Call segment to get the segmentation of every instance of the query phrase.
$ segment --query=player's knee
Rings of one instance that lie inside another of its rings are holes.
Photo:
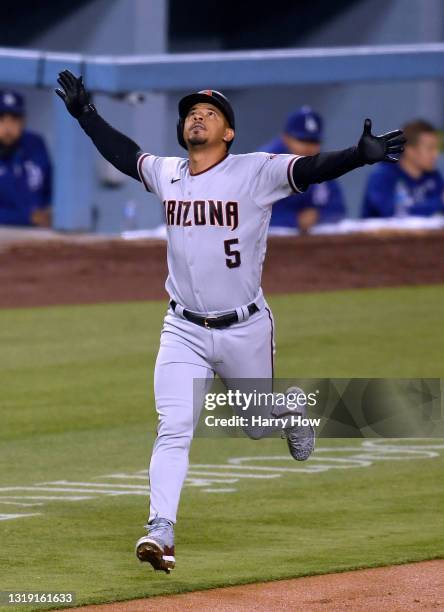
[[[158,433],[156,440],[155,445],[157,449],[172,450],[173,448],[175,452],[188,452],[191,446],[192,436],[186,434],[182,434],[174,432],[166,432],[162,433]]]
[[[157,430],[158,436],[167,436],[182,439],[184,444],[187,440],[191,441],[193,434],[193,418],[186,415],[174,413],[173,414],[163,415],[159,415],[159,421]]]

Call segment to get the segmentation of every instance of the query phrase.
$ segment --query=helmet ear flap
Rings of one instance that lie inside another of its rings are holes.
[[[187,149],[186,143],[183,136],[184,126],[184,120],[180,118],[179,119],[177,123],[177,138],[179,143],[183,148]]]

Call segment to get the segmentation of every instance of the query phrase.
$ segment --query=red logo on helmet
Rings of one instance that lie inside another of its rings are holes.
[[[206,89],[208,90],[201,90],[199,93],[205,94],[209,96],[212,96],[212,90]]]

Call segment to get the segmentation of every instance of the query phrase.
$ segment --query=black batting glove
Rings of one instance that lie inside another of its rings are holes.
[[[95,111],[94,107],[90,102],[90,95],[83,85],[83,76],[77,77],[68,70],[65,70],[60,72],[57,81],[61,87],[55,89],[56,94],[63,100],[69,113],[77,119],[86,112]]]
[[[367,118],[364,123],[364,129],[358,144],[357,149],[362,162],[365,164],[371,164],[382,161],[396,163],[399,159],[392,156],[401,153],[405,150],[403,146],[407,141],[401,130],[395,130],[379,136],[376,136],[371,133],[372,124],[371,120]]]

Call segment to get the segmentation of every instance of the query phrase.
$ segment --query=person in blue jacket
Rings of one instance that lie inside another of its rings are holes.
[[[443,198],[444,186],[443,178],[436,166],[439,155],[439,137],[436,129],[433,125],[426,121],[419,119],[407,123],[403,128],[407,142],[403,153],[398,164],[384,163],[378,164],[368,180],[363,203],[362,214],[363,218],[385,218],[389,217],[418,216],[429,217],[436,214],[444,214],[444,202]]]
[[[270,226],[296,228],[305,233],[314,225],[320,223],[332,223],[340,221],[344,218],[346,211],[342,192],[337,181],[333,180],[318,184],[313,184],[304,193],[292,195],[276,202],[273,206]],[[323,122],[321,116],[308,106],[304,106],[288,116],[282,135],[276,138],[262,147],[263,151],[277,154],[286,153],[311,156],[319,153],[323,134]]]
[[[16,92],[8,90],[0,90],[0,225],[29,226],[49,227],[50,223],[51,189],[51,164],[45,144],[41,136],[32,132],[25,130],[25,105],[23,96]]]

